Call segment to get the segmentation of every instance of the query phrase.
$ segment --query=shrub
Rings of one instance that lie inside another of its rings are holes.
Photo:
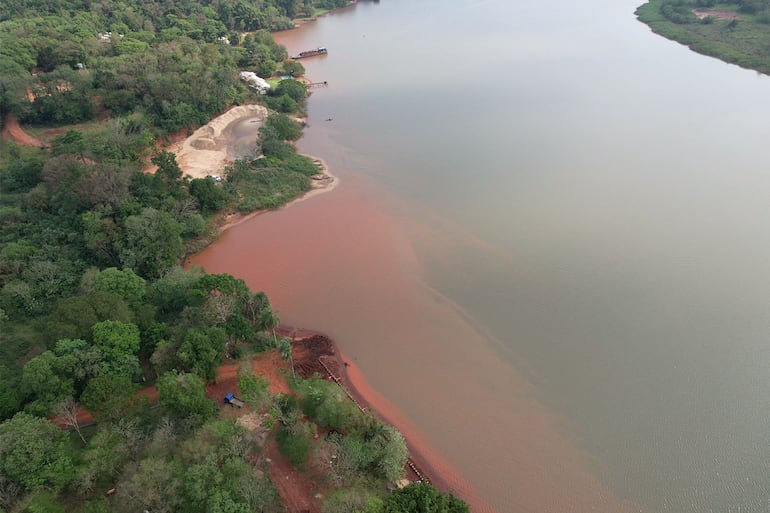
[[[383,513],[470,513],[470,509],[466,503],[450,494],[443,493],[428,483],[412,483],[404,488],[393,492],[385,501]]]
[[[256,376],[250,373],[250,368],[240,371],[239,384],[242,399],[248,403],[254,410],[260,411],[266,407],[269,401],[270,397],[268,389],[268,381],[262,376]]]
[[[305,85],[299,81],[288,79],[280,82],[277,87],[272,90],[271,94],[274,96],[281,96],[286,94],[298,103],[301,103],[305,98],[307,94],[307,89]]]
[[[269,116],[266,122],[266,126],[274,129],[277,136],[280,140],[295,140],[302,136],[302,129],[299,124],[284,114],[274,114]],[[261,128],[260,133],[264,132]]]
[[[304,463],[308,458],[311,441],[315,430],[315,425],[311,423],[298,423],[291,427],[282,426],[279,430],[276,436],[279,448],[282,454],[296,467]]]
[[[354,428],[358,421],[361,414],[353,402],[349,400],[340,386],[322,379],[310,379],[301,381],[296,385],[300,406],[304,414],[313,419],[319,426],[340,431],[348,431]]]

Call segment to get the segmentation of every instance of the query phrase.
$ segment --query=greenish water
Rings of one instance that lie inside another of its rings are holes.
[[[488,0],[393,0],[361,4],[279,36],[292,52],[324,45],[330,55],[303,61],[311,78],[330,82],[310,97],[310,123],[299,149],[323,157],[343,180],[339,190],[256,221],[223,242],[230,251],[245,252],[252,240],[252,267],[271,257],[271,268],[251,279],[277,299],[284,321],[331,332],[362,368],[376,388],[403,410],[432,444],[500,511],[565,512],[632,510],[650,512],[765,512],[770,498],[770,172],[767,161],[770,82],[766,77],[698,55],[655,35],[634,18],[635,1],[552,2]],[[312,256],[309,263],[270,247],[281,244]],[[430,350],[445,350],[446,360],[432,358]],[[320,223],[312,235],[302,229]]]

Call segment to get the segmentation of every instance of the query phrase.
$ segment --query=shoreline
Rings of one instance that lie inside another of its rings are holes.
[[[299,154],[313,160],[317,165],[320,172],[312,178],[312,185],[311,189],[298,196],[280,207],[267,209],[262,209],[247,213],[232,212],[224,216],[217,224],[217,234],[220,235],[227,230],[256,217],[270,212],[279,211],[300,202],[311,198],[317,195],[332,191],[339,185],[340,179],[330,171],[324,160],[315,156],[304,154]],[[315,179],[318,175],[323,178]]]
[[[481,497],[467,480],[466,480],[445,461],[438,452],[431,447],[408,418],[368,383],[365,375],[342,351],[336,341],[322,332],[306,329],[296,329],[286,326],[281,326],[276,331],[286,336],[295,335],[298,340],[318,335],[323,336],[331,342],[337,367],[337,373],[343,387],[355,401],[385,423],[394,427],[404,436],[410,461],[417,467],[418,473],[411,468],[407,474],[411,481],[419,481],[424,477],[435,487],[447,493],[451,493],[467,502],[474,512],[498,513],[495,509]],[[317,156],[306,154],[300,154],[313,160],[319,168],[318,179],[313,180],[313,188],[278,208],[259,210],[245,214],[235,212],[226,215],[217,222],[217,236],[211,242],[217,240],[220,235],[229,230],[261,215],[287,208],[318,195],[332,191],[340,184],[340,179],[330,171],[329,167],[323,159]],[[185,263],[191,257],[203,250],[202,248],[185,257]],[[231,123],[240,121],[236,118]],[[182,142],[176,142],[181,146]]]
[[[337,377],[340,385],[358,405],[401,433],[407,446],[409,462],[407,475],[410,481],[418,482],[424,479],[441,491],[451,493],[465,501],[474,513],[498,513],[495,509],[430,445],[406,416],[369,384],[364,373],[343,352],[335,340],[321,332],[305,329],[298,329],[283,325],[275,329],[278,333],[300,340],[319,335],[330,341],[337,366]],[[217,222],[217,237],[210,242],[215,241],[224,232],[266,213],[282,210],[320,194],[333,191],[340,181],[321,157],[299,153],[315,162],[320,170],[319,174],[314,176],[311,189],[278,208],[257,210],[246,214],[236,213],[227,214]],[[286,31],[298,30],[306,23],[317,20],[319,16],[304,20]],[[230,126],[249,116],[245,115],[230,122],[225,129],[225,133]],[[333,11],[349,8],[356,4],[358,0],[352,0],[346,6]],[[193,255],[200,253],[203,247],[185,258],[185,262]],[[180,148],[193,136],[177,143]],[[304,118],[302,124],[304,129],[306,122]]]
[[[357,405],[385,423],[395,428],[403,435],[408,451],[407,477],[410,482],[426,481],[438,489],[446,493],[451,493],[465,501],[474,513],[498,513],[496,509],[483,498],[468,481],[463,478],[425,439],[407,417],[368,383],[365,375],[357,365],[347,357],[335,340],[322,332],[304,328],[295,328],[282,324],[275,331],[281,335],[291,338],[293,344],[318,336],[325,338],[331,344],[332,352],[328,357],[333,359],[336,364],[336,376],[324,365],[327,374],[344,389]]]
[[[260,127],[268,115],[266,107],[260,104],[247,104],[232,107],[196,130],[184,139],[172,140],[168,145],[164,145],[159,149],[174,154],[183,175],[193,178],[202,178],[221,173],[229,163],[234,161],[227,156],[227,145],[234,125],[249,119],[259,120]],[[227,212],[213,222],[217,237],[205,241],[203,245],[195,248],[194,252],[185,256],[183,262],[213,242],[225,231],[257,216],[273,211],[277,211],[320,194],[334,190],[339,183],[339,178],[330,171],[328,166],[322,158],[312,155],[297,153],[312,160],[320,172],[310,178],[312,188],[279,207],[257,210],[247,213]],[[143,169],[143,173],[153,173],[158,167],[151,163]]]
[[[713,58],[727,64],[731,64],[743,69],[754,71],[763,75],[770,75],[770,60],[764,55],[757,52],[756,48],[746,49],[739,45],[727,43],[714,38],[712,33],[704,33],[691,29],[689,25],[696,26],[700,24],[675,23],[660,13],[661,0],[647,0],[635,9],[634,14],[638,20],[649,28],[654,34],[687,47],[691,51],[700,55]],[[723,22],[732,23],[738,23],[742,16],[737,12],[718,10],[712,10],[704,9],[693,9],[692,13],[703,25],[705,17],[713,20],[709,25],[726,26]],[[761,28],[755,28],[756,33],[762,33]],[[750,26],[748,21],[740,21]]]

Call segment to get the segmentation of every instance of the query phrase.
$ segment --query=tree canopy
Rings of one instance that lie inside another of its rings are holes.
[[[12,419],[0,424],[0,476],[24,490],[32,490],[44,486],[60,490],[71,478],[74,470],[70,455],[70,449],[67,435],[48,421],[25,413],[18,413]]]

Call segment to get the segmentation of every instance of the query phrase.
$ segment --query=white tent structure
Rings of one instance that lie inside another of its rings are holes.
[[[258,76],[256,73],[248,71],[240,71],[240,78],[244,81],[251,87],[257,90],[261,94],[266,94],[271,88],[270,84],[265,80]]]

